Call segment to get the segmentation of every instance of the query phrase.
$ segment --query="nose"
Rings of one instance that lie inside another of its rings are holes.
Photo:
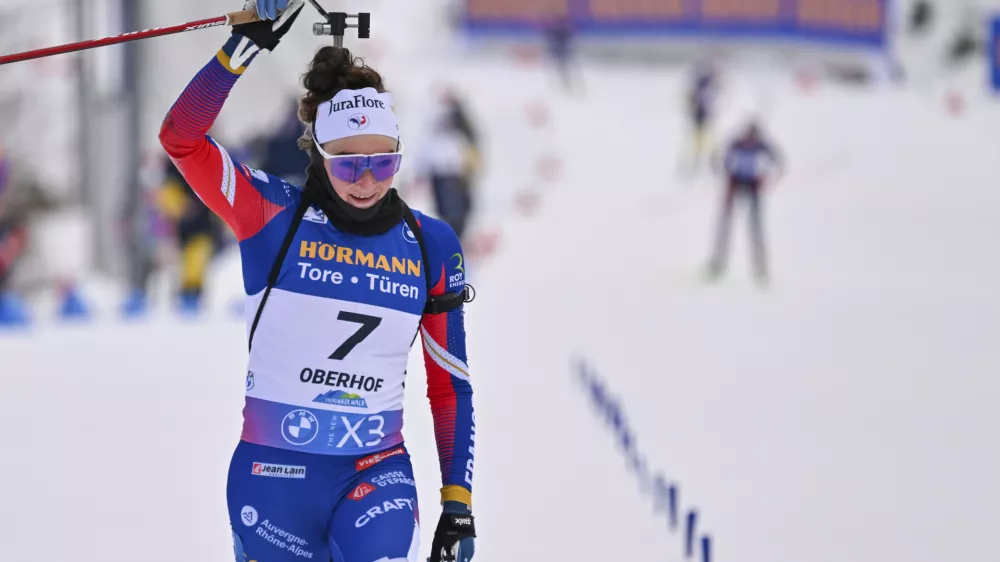
[[[367,189],[374,188],[376,183],[377,183],[371,170],[366,170],[356,183],[360,187]]]

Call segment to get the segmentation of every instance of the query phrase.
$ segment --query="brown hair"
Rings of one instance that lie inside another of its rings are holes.
[[[308,126],[298,142],[299,147],[308,152],[314,150],[312,131],[312,125],[315,121],[318,106],[331,99],[340,91],[346,89],[360,89],[368,87],[374,88],[380,93],[385,92],[382,76],[374,69],[366,65],[361,57],[354,57],[348,48],[325,46],[317,51],[310,64],[309,69],[302,77],[302,83],[307,91],[299,101],[298,118]]]

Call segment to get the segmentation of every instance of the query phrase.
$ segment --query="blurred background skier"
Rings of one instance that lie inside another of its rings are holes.
[[[177,305],[182,312],[195,314],[202,306],[206,273],[211,262],[225,244],[226,236],[222,223],[200,199],[173,163],[168,160],[165,164],[164,177],[157,194],[160,209],[172,226],[172,233],[179,251]]]
[[[418,172],[431,187],[437,216],[453,228],[462,242],[474,207],[475,180],[481,167],[478,134],[465,103],[457,92],[451,87],[445,87],[439,97],[439,104],[430,124],[430,131],[419,157]]]
[[[574,28],[572,17],[566,16],[551,20],[547,25],[545,31],[549,56],[559,75],[564,91],[568,93],[574,91],[576,86],[583,87],[582,74],[576,62],[573,50]]]
[[[708,61],[701,61],[695,66],[693,77],[686,95],[688,117],[691,127],[689,144],[692,153],[688,165],[688,174],[696,174],[703,159],[708,152],[707,147],[710,140],[710,134],[716,102],[718,97],[718,73],[714,65]]]
[[[713,254],[709,262],[706,273],[709,281],[714,281],[721,277],[727,265],[730,233],[734,203],[736,199],[744,200],[748,205],[752,263],[755,277],[760,284],[766,284],[769,280],[769,269],[763,227],[761,204],[761,191],[766,183],[776,181],[784,172],[783,159],[773,145],[762,137],[760,125],[756,120],[752,120],[741,134],[729,144],[721,163],[721,167],[726,179],[726,187],[716,230]],[[720,164],[716,159],[716,168]]]

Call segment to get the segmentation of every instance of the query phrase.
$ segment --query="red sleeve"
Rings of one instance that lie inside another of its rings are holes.
[[[249,172],[231,157],[226,150],[207,135],[237,79],[252,60],[257,48],[247,39],[234,35],[218,53],[192,80],[167,115],[160,130],[159,139],[166,152],[197,195],[210,209],[226,222],[240,241],[253,236],[288,204],[287,197],[283,189],[263,190],[256,186]],[[241,65],[235,69],[231,67],[241,61]],[[234,51],[242,55],[233,56]]]

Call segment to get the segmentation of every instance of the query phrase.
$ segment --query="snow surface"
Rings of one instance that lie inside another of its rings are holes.
[[[791,168],[766,205],[775,283],[765,291],[750,283],[742,222],[736,224],[731,276],[712,288],[699,282],[719,197],[716,178],[675,174],[684,136],[680,74],[589,65],[584,95],[544,94],[554,78],[535,69],[490,62],[474,67],[455,58],[452,75],[461,77],[490,133],[485,196],[500,210],[486,219],[504,227],[501,247],[492,260],[472,266],[478,297],[466,314],[478,422],[475,502],[478,562],[513,560],[682,560],[682,541],[642,497],[605,429],[571,379],[571,357],[587,356],[619,396],[650,464],[680,486],[682,505],[700,509],[700,529],[713,535],[716,561],[793,562],[992,560],[998,556],[994,535],[1000,521],[1000,345],[1000,192],[994,184],[1000,172],[987,98],[970,96],[969,113],[956,118],[944,110],[936,91],[856,90],[823,84],[809,96],[780,73],[731,73],[719,138],[751,114],[760,114],[787,154]],[[211,314],[189,321],[162,310],[146,322],[122,323],[109,308],[115,287],[92,287],[104,309],[91,324],[62,326],[44,319],[29,332],[0,334],[0,505],[0,556],[15,561],[229,560],[232,556],[224,494],[229,458],[240,432],[245,362],[245,328],[228,307],[241,290],[237,260],[231,255],[214,270]],[[422,560],[432,537],[439,476],[418,348],[411,357],[405,424],[423,507]],[[555,184],[538,183],[542,204],[534,217],[519,216],[507,202],[528,178],[526,152],[553,149],[565,160],[565,175]],[[554,128],[534,131],[523,119],[524,104],[540,96],[553,107]]]

